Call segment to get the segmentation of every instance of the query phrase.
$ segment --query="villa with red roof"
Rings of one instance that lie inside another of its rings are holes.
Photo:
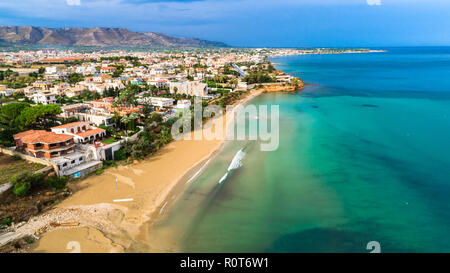
[[[83,176],[102,167],[101,154],[98,153],[102,151],[102,146],[97,147],[96,141],[106,136],[106,131],[102,129],[90,126],[88,122],[74,122],[51,128],[51,132],[43,130],[30,130],[13,135],[16,142],[16,151],[21,152],[30,156],[47,160],[51,162],[57,166],[57,172],[59,176],[69,176],[78,177]],[[88,143],[94,143],[94,145],[82,145]]]
[[[42,130],[30,130],[28,131],[22,132],[14,135],[18,150],[21,150],[27,154],[31,155],[38,158],[45,158],[49,159],[61,156],[70,154],[75,152],[75,147],[74,138],[72,135],[62,134],[58,134],[53,132],[49,132]]]

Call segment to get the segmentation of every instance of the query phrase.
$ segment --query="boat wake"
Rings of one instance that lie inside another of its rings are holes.
[[[239,168],[243,166],[242,160],[245,156],[246,154],[243,150],[243,148],[237,152],[228,168],[228,169],[224,176],[219,180],[219,184],[223,183],[227,178],[230,172],[231,171]]]
[[[225,174],[219,181],[219,185],[220,184],[224,181],[225,181],[228,176],[228,172],[226,173]]]

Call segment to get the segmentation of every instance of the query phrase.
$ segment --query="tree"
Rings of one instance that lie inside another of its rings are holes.
[[[2,106],[0,109],[0,126],[4,128],[12,128],[16,127],[16,121],[22,111],[26,108],[30,107],[31,106],[27,103],[13,103]]]
[[[132,130],[136,129],[135,128],[135,120],[139,119],[139,115],[135,112],[133,113],[129,116],[130,120],[131,122],[132,120]]]
[[[120,117],[118,112],[116,111],[115,111],[112,117],[113,122],[119,127],[120,127]]]
[[[84,80],[84,79],[83,75],[82,75],[78,73],[73,73],[68,76],[68,82],[72,85]]]
[[[150,122],[155,122],[160,123],[162,121],[162,117],[161,114],[157,113],[152,113],[150,117]]]
[[[6,146],[10,146],[14,145],[14,141],[13,136],[16,133],[20,132],[18,125],[18,118],[23,110],[31,106],[27,103],[13,103],[2,106],[0,109],[0,128],[3,128],[0,132],[0,143]]]
[[[124,115],[121,119],[121,122],[125,124],[126,128],[126,135],[128,138],[128,129],[127,127],[129,126],[127,126],[130,121],[131,121],[130,117],[129,117],[125,115],[125,117]]]
[[[135,96],[136,92],[134,89],[126,89],[120,93],[120,95],[118,99],[114,104],[117,106],[118,105],[123,105],[128,106],[132,105],[136,106],[138,104]]]
[[[168,128],[164,127],[161,130],[160,136],[159,139],[160,143],[164,144],[168,144],[172,139],[172,136]]]
[[[31,107],[26,108],[22,111],[17,119],[17,124],[19,128],[24,129],[30,128],[35,129],[48,129],[55,124],[56,120],[56,116],[62,112],[61,108],[58,105],[52,104],[48,105],[39,105]]]
[[[99,126],[99,128],[104,129],[106,132],[108,136],[112,136],[114,133],[114,132],[113,128],[110,127],[102,124],[102,125]]]

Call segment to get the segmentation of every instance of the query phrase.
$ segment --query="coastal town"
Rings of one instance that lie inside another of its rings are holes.
[[[203,105],[217,105],[224,109],[255,91],[296,91],[304,87],[301,79],[277,70],[269,60],[269,57],[308,54],[354,53],[370,52],[366,50],[299,49],[182,49],[158,51],[152,50],[143,52],[122,50],[79,51],[46,49],[0,52],[0,146],[2,168],[0,225],[4,232],[1,246],[7,245],[3,252],[20,251],[20,244],[15,248],[7,244],[24,238],[29,242],[34,241],[33,236],[13,232],[19,227],[72,194],[71,186],[76,181],[93,175],[100,175],[108,168],[123,165],[157,154],[160,149],[172,141],[170,127],[181,115],[181,111],[192,110],[195,97],[201,100]]]

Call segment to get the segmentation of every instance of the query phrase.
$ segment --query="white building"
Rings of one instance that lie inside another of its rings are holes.
[[[32,95],[32,100],[37,104],[41,104],[46,105],[51,104],[55,104],[57,103],[56,96],[57,94],[49,92],[37,92]]]
[[[187,109],[191,107],[191,101],[189,100],[178,100],[176,108],[179,109]]]
[[[158,88],[162,88],[166,86],[167,86],[167,81],[165,80],[151,80],[146,82],[150,85],[156,86]]]
[[[172,107],[174,103],[174,99],[169,98],[157,97],[145,97],[138,99],[138,102],[142,104],[150,104],[153,106],[163,108]]]
[[[45,70],[45,74],[56,74],[58,71],[57,67],[46,67]]]
[[[0,96],[10,96],[14,94],[14,90],[12,89],[8,89],[0,91]]]
[[[245,82],[239,81],[236,87],[237,90],[246,90],[248,89],[248,85],[247,82]]]
[[[95,74],[97,72],[95,66],[80,66],[76,68],[76,73],[82,74],[84,75]]]
[[[86,143],[93,142],[106,136],[106,131],[103,129],[97,128],[89,125],[89,122],[82,121],[80,122],[75,122],[62,125],[51,128],[51,131],[58,134],[66,134],[74,136],[75,143]]]
[[[207,96],[208,92],[207,91],[207,84],[193,81],[184,81],[180,82],[170,82],[170,93],[184,94],[194,96],[198,96],[202,97]]]

